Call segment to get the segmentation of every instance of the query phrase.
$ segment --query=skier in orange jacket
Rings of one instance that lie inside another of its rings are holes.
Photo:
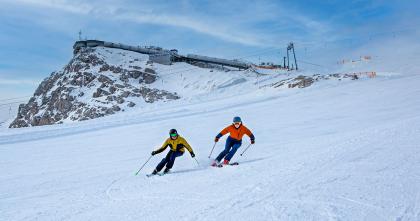
[[[212,164],[212,166],[217,166],[222,159],[224,158],[223,164],[229,164],[229,162],[236,152],[241,145],[242,143],[242,138],[245,134],[249,136],[251,140],[251,144],[255,144],[255,137],[252,133],[246,126],[242,124],[242,121],[240,117],[235,117],[234,116],[232,125],[229,126],[223,129],[215,138],[215,142],[218,142],[221,137],[229,132],[229,136],[226,141],[225,148],[217,157]]]

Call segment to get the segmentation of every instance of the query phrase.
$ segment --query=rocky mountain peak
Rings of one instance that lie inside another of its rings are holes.
[[[159,76],[150,63],[147,55],[125,52],[121,50],[114,50],[101,47],[95,48],[86,48],[79,51],[61,71],[54,72],[48,77],[44,79],[28,102],[19,106],[18,114],[15,120],[11,123],[10,128],[46,125],[60,123],[67,121],[81,121],[100,117],[112,114],[145,103],[151,103],[162,100],[164,101],[169,100],[180,99],[178,94],[163,90],[154,88],[150,85],[155,82]]]

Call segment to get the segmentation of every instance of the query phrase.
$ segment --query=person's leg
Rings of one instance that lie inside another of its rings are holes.
[[[166,168],[169,169],[171,169],[172,168],[174,164],[175,158],[183,155],[183,152],[177,151],[178,152],[173,152],[173,153],[170,157],[168,163],[166,164]]]
[[[161,162],[157,165],[156,170],[157,172],[161,171],[166,164],[167,164],[170,159],[171,156],[173,152],[171,150],[167,153],[166,157],[161,160]]]
[[[228,137],[226,141],[225,148],[218,156],[216,159],[217,162],[219,162],[229,153],[231,146],[232,148],[233,143],[232,140],[233,142],[232,138]]]
[[[238,141],[237,142],[236,141],[227,155],[226,154],[225,160],[230,161],[231,159],[234,155],[238,149],[241,145],[241,143],[242,142]]]

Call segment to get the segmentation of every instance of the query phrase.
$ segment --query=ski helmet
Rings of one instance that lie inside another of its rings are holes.
[[[169,135],[174,137],[177,136],[178,136],[177,130],[176,129],[172,129],[169,131]]]
[[[241,118],[238,116],[237,116],[233,118],[233,122],[235,123],[236,122],[242,122]]]

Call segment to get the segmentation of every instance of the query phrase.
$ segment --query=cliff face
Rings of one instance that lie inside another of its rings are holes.
[[[66,121],[81,121],[109,115],[138,105],[160,101],[179,99],[179,95],[164,90],[151,87],[151,84],[157,80],[159,74],[154,70],[152,65],[148,63],[148,56],[132,53],[128,53],[121,50],[115,50],[98,47],[80,50],[61,71],[54,72],[41,83],[27,104],[21,104],[16,119],[11,123],[10,128],[46,125],[58,123],[62,123]]]

